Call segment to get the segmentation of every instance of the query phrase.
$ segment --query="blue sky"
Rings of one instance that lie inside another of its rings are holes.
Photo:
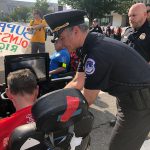
[[[17,0],[20,1],[24,1],[35,2],[37,0]],[[58,3],[58,0],[46,0],[50,2]]]

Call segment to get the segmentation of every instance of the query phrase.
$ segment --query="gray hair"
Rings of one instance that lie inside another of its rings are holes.
[[[85,23],[77,25],[80,29],[82,32],[87,32],[89,28],[87,24]],[[73,27],[68,27],[70,28],[66,28],[66,30],[71,31],[73,30]]]

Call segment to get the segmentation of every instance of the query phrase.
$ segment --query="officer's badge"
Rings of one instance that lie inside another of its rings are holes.
[[[85,73],[89,75],[94,73],[95,69],[95,61],[93,59],[89,58],[86,60],[85,67]]]
[[[146,34],[144,33],[143,33],[138,37],[142,40],[144,40],[146,38]]]

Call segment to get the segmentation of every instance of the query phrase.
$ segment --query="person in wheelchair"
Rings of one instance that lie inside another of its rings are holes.
[[[8,97],[13,103],[16,109],[16,112],[9,117],[5,118],[0,120],[0,150],[4,150],[7,146],[7,143],[10,135],[13,130],[17,127],[25,124],[34,122],[34,120],[32,117],[31,112],[31,108],[36,99],[37,99],[39,88],[37,84],[36,78],[34,74],[28,69],[21,69],[10,73],[9,74],[7,78],[7,82],[8,88],[6,88],[6,94]]]
[[[50,64],[49,73],[53,79],[55,78],[59,78],[59,75],[62,74],[67,73],[69,71],[70,59],[70,55],[67,49],[63,47],[62,41],[57,38],[56,39],[54,35],[54,39],[50,41],[53,43],[54,43],[54,45],[56,52],[51,55],[50,58]]]

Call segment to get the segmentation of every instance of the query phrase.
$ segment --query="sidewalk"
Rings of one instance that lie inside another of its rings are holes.
[[[109,122],[111,120],[115,118],[116,112],[116,98],[111,96],[106,93],[102,93],[100,92],[99,96],[94,105],[91,106],[90,111],[94,114],[95,120],[92,132],[91,133],[91,150],[108,150],[108,147],[110,139],[111,134],[113,127],[110,127]],[[145,141],[141,149],[142,150],[150,150],[150,139]]]
[[[116,108],[115,101],[116,103],[115,97],[113,97],[105,93],[102,93],[100,92],[99,96],[95,103],[91,106],[90,110],[94,115],[95,119],[93,129],[91,133],[91,150],[108,150],[108,147],[110,139],[111,132],[113,128],[111,126],[110,128],[109,122],[110,120],[115,118],[116,112]]]

